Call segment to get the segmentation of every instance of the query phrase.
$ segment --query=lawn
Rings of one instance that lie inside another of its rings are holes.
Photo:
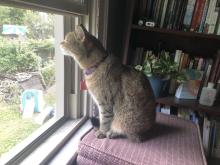
[[[40,126],[32,121],[33,120],[22,119],[22,117],[19,111],[19,106],[17,105],[9,105],[1,103],[0,104],[0,158],[2,154],[8,151],[12,148],[17,144],[23,140],[35,130]]]

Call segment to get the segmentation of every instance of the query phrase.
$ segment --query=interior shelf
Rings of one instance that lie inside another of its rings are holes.
[[[219,102],[213,106],[212,107],[200,105],[198,102],[198,100],[182,99],[178,99],[175,97],[165,97],[161,98],[157,98],[156,101],[157,103],[173,106],[178,107],[182,107],[187,108],[201,112],[206,113],[210,115],[220,116],[220,106]]]
[[[213,34],[209,34],[194,32],[180,31],[176,30],[172,30],[160,28],[153,27],[149,27],[134,25],[133,23],[132,28],[132,29],[139,30],[154,32],[168,34],[181,36],[193,38],[196,37],[207,39],[211,39],[218,40],[220,41],[220,36]]]

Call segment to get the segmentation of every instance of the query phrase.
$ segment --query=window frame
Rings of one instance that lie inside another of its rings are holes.
[[[83,78],[83,74],[76,63],[72,61],[72,65],[67,65],[64,63],[63,67],[60,71],[61,76],[63,76],[63,84],[60,85],[63,86],[63,93],[59,94],[63,95],[63,107],[64,115],[55,121],[50,121],[46,123],[44,127],[40,128],[23,141],[19,147],[15,146],[15,150],[12,150],[3,160],[1,157],[0,164],[2,160],[4,164],[16,164],[23,161],[32,152],[41,144],[53,134],[59,128],[67,122],[67,121],[75,119],[79,119],[77,123],[72,130],[74,132],[78,130],[87,120],[90,115],[89,111],[93,102],[87,91],[80,92],[78,87],[79,85],[79,80]],[[89,15],[81,15],[81,19],[79,19],[79,23],[83,23],[88,28],[90,32],[97,32],[96,25],[90,23],[94,18],[90,20]],[[70,15],[65,15],[63,22],[63,39],[67,32],[72,31],[73,26],[70,26],[68,20],[70,19]],[[75,83],[75,93],[71,92],[73,91],[71,87],[70,81],[67,73],[71,74],[73,67],[75,70],[75,74],[72,74],[75,76],[77,83]],[[4,3],[0,2],[0,4],[6,5],[12,7],[26,8],[26,6],[14,4],[13,5],[8,1]],[[75,108],[71,107],[70,102],[71,95],[74,95],[74,97],[77,101]],[[39,11],[50,12],[51,10],[43,9]],[[36,8],[34,7],[30,9],[36,10]],[[99,0],[93,0],[94,2]],[[56,14],[56,11],[52,13]],[[58,44],[60,43],[55,43]],[[65,58],[64,61],[65,63]]]
[[[88,0],[79,0],[83,3],[78,3],[73,0],[71,2],[68,0],[61,1],[59,0],[46,0],[48,1],[42,0],[1,0],[0,3],[3,5],[9,5],[13,7],[19,7],[29,9],[31,8],[32,9],[40,11],[51,12],[58,14],[70,14],[83,15],[87,15],[88,13],[88,4],[89,4]]]

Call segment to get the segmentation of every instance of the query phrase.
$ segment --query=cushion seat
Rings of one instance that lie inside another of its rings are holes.
[[[197,125],[190,121],[184,120],[172,115],[166,115],[161,113],[157,113],[156,124],[152,131],[152,136],[142,143],[135,143],[131,142],[127,139],[96,139],[94,130],[92,130],[85,135],[82,139],[79,145],[78,151],[77,162],[78,165],[207,165],[206,161],[201,143],[200,133],[199,129]]]

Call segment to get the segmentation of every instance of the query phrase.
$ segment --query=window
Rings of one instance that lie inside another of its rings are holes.
[[[11,162],[23,159],[21,155],[26,155],[44,139],[49,136],[68,119],[78,119],[87,115],[89,99],[88,93],[79,91],[79,82],[82,77],[82,72],[72,58],[63,55],[60,51],[59,44],[63,39],[65,33],[74,30],[75,26],[83,21],[87,23],[83,16],[76,15],[62,16],[63,9],[57,10],[53,8],[42,8],[42,4],[38,5],[34,5],[30,3],[22,3],[13,0],[8,2],[2,1],[1,3],[11,6],[0,6],[0,50],[0,60],[0,90],[1,102],[0,115],[4,120],[0,120],[0,149],[0,162]],[[23,9],[28,6],[37,9],[41,11]],[[8,137],[10,133],[11,141],[7,142]],[[50,14],[52,10],[57,14]],[[23,8],[16,8],[18,6]]]

